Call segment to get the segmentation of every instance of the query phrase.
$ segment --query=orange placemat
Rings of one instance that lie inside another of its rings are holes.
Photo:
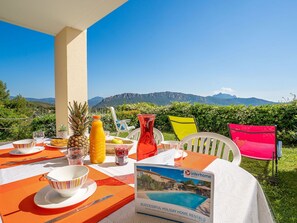
[[[128,156],[128,157],[132,159],[137,160],[137,154],[135,153],[131,154]]]
[[[8,153],[14,148],[12,148],[8,149],[0,150],[0,169],[11,167],[19,165],[22,165],[45,160],[56,158],[65,156],[65,154],[60,151],[56,149],[50,149],[46,148],[42,151],[34,154],[22,155],[12,155]]]
[[[200,170],[200,171],[204,169],[218,157],[215,156],[204,154],[197,153],[189,151],[185,151],[188,153],[188,156],[183,159],[181,167],[186,168],[190,168]],[[129,158],[134,159],[136,160],[137,158],[136,153],[129,155]]]
[[[106,195],[113,194],[113,197],[91,206],[58,222],[72,222],[70,223],[83,222],[97,222],[131,201],[134,199],[134,188],[133,188],[118,180],[102,173],[89,167],[90,171],[89,174],[89,178],[93,179],[98,185],[96,192],[91,197],[80,203],[66,208],[54,209],[44,209],[39,207],[34,204],[34,197],[37,191],[48,185],[47,181],[40,175],[0,186],[0,211],[4,223],[9,222],[44,222],[60,215],[64,213],[93,201]]]
[[[190,168],[202,171],[203,170],[216,159],[218,158],[215,156],[205,154],[195,153],[197,152],[186,151],[188,155],[183,159],[181,167],[186,168]]]

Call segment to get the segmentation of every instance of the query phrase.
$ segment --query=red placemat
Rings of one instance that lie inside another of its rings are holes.
[[[0,150],[0,169],[21,165],[37,162],[50,159],[57,158],[65,156],[65,154],[59,150],[46,148],[40,152],[32,154],[24,155],[12,155],[8,153],[14,149],[12,148],[8,149],[6,149]]]
[[[80,203],[66,208],[54,209],[44,209],[39,207],[34,204],[34,197],[36,193],[48,184],[42,175],[40,175],[22,180],[0,186],[0,211],[4,223],[9,222],[44,222],[59,216],[64,213],[93,201],[106,195],[113,194],[113,197],[91,206],[58,222],[69,222],[73,223],[78,222],[97,222],[131,201],[134,199],[134,189],[126,184],[114,178],[108,176],[90,167],[89,178],[93,179],[98,185],[96,192],[91,197]]]

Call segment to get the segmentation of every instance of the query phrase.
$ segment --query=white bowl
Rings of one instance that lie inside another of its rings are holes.
[[[180,141],[176,141],[170,140],[172,141],[161,141],[161,146],[162,144],[163,149],[172,149],[170,148],[174,146],[172,145],[176,145],[177,146]]]
[[[26,139],[22,140],[19,140],[12,143],[15,149],[22,153],[30,153],[34,147],[35,145],[35,140],[31,139]]]
[[[88,177],[89,170],[88,167],[79,165],[69,165],[71,166],[58,167],[48,173],[46,177],[52,189],[59,193],[62,197],[69,197],[74,195],[82,186],[86,181]]]

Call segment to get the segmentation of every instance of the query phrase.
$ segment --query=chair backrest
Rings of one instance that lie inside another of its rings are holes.
[[[197,133],[198,131],[195,119],[192,117],[182,117],[172,116],[168,116],[170,122],[175,135],[178,140],[182,140],[184,137],[194,133]]]
[[[161,143],[163,140],[164,142],[164,137],[162,133],[162,132],[155,128],[153,128],[154,138],[157,144],[157,145]],[[128,138],[133,140],[137,140],[138,141],[140,137],[140,128],[138,128],[131,131],[127,137]]]
[[[118,130],[117,119],[117,118],[114,107],[110,107],[110,109],[112,116],[113,120],[117,130]]]
[[[241,161],[241,155],[239,150],[237,146],[231,139],[224,136],[216,133],[206,132],[200,132],[198,133],[192,134],[184,138],[181,142],[184,147],[186,150],[199,153],[217,156],[219,158],[230,161],[234,164],[236,165],[240,165]],[[232,155],[229,154],[231,153]]]
[[[276,159],[277,153],[277,137],[276,130],[277,132],[277,127],[273,125],[271,126],[244,125],[242,124],[228,124],[231,139],[233,140],[240,150],[242,155],[251,158],[265,160],[272,160]]]

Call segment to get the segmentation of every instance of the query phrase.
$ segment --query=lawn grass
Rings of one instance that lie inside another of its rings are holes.
[[[278,181],[276,185],[273,185],[270,180],[271,180],[272,171],[271,170],[272,166],[272,162],[260,161],[243,157],[242,158],[241,167],[246,170],[258,179],[259,183],[260,183],[267,198],[267,200],[274,214],[276,222],[283,223],[297,223],[297,148],[283,148],[283,153],[282,157],[279,161],[278,170]],[[165,140],[175,140],[174,134],[170,133],[163,133]]]
[[[267,199],[274,214],[276,221],[280,223],[297,223],[297,148],[283,148],[283,153],[282,157],[279,161],[278,182],[276,185],[271,184],[269,181],[269,176],[271,176],[271,166],[272,168],[271,161],[266,169],[266,162],[254,160],[243,157],[242,161],[240,166],[249,172],[256,177],[259,181],[267,197]],[[268,177],[265,173],[268,168]]]
[[[283,148],[283,152],[282,157],[279,161],[278,170],[278,180],[276,185],[272,184],[270,180],[271,180],[272,171],[271,170],[272,166],[272,162],[260,161],[243,157],[242,156],[242,161],[240,166],[247,171],[257,178],[262,187],[265,194],[268,202],[274,214],[276,222],[283,223],[297,223],[297,148],[290,148],[286,147],[288,148]],[[165,140],[175,140],[174,134],[170,133],[163,133]],[[124,137],[127,135],[125,134],[119,136]]]

